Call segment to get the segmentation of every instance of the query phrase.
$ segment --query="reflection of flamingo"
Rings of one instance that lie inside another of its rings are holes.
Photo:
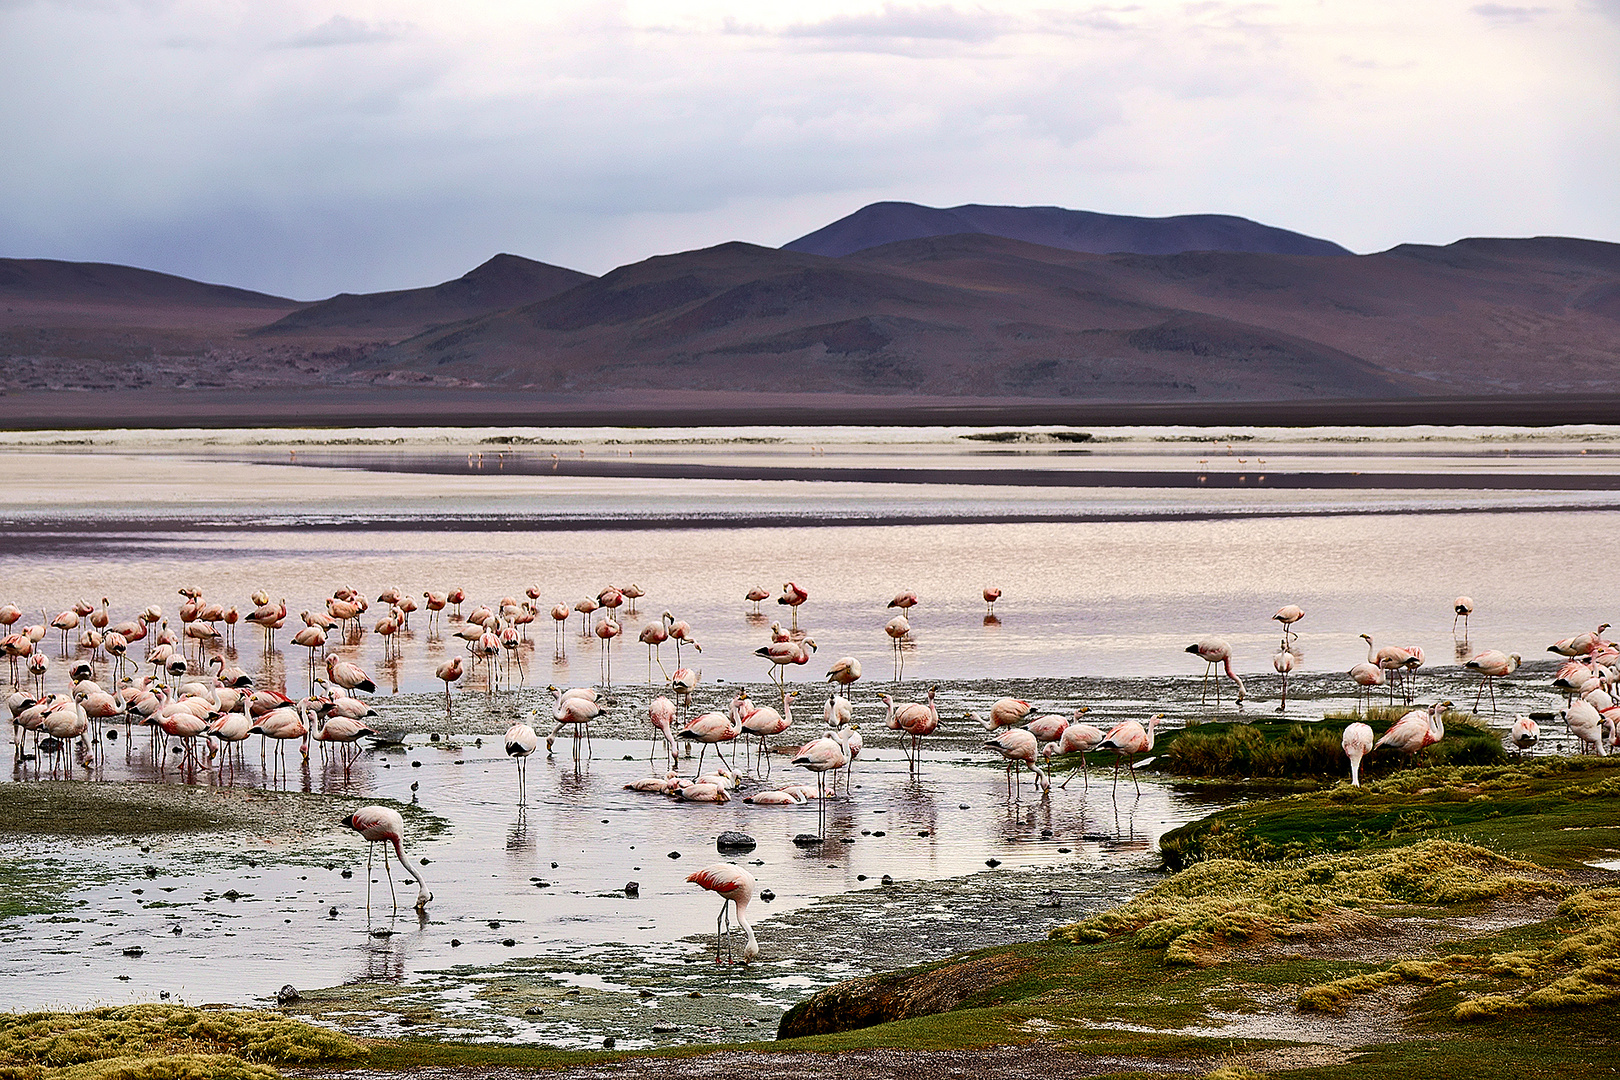
[[[1348,724],[1343,733],[1342,746],[1350,762],[1352,786],[1360,786],[1359,772],[1362,759],[1373,749],[1374,741],[1373,731],[1369,725],[1359,722]]]
[[[720,894],[723,899],[721,912],[717,920],[717,963],[721,962],[720,951],[728,924],[728,904],[735,907],[737,923],[744,929],[746,940],[743,955],[745,962],[759,957],[759,948],[754,931],[746,916],[746,908],[755,896],[756,880],[748,871],[729,864],[719,863],[707,867],[688,876],[687,881],[699,884],[702,888]]]
[[[421,911],[432,898],[419,867],[413,867],[403,854],[402,839],[404,823],[400,813],[389,808],[374,805],[361,808],[342,820],[341,824],[356,831],[368,842],[367,908],[368,914],[370,909],[369,894],[371,859],[371,845],[381,842],[390,843],[400,863],[420,887],[415,907]],[[387,872],[392,896],[393,886],[389,864],[385,852],[385,872]],[[393,900],[397,908],[397,895]]]

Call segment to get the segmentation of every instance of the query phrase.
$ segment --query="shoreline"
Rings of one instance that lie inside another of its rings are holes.
[[[752,425],[833,426],[987,426],[1088,425],[1092,426],[1227,425],[1282,427],[1449,425],[1547,426],[1620,423],[1620,395],[1514,395],[1351,400],[1128,402],[1066,399],[951,398],[846,394],[791,395],[711,391],[626,390],[621,392],[573,395],[490,388],[323,386],[306,389],[21,392],[0,395],[0,431],[112,428],[169,429],[297,426],[390,427],[404,426],[689,427]]]

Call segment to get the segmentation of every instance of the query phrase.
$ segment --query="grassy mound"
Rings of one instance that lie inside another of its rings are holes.
[[[1125,935],[1139,948],[1163,949],[1166,964],[1209,964],[1222,958],[1226,946],[1300,935],[1329,920],[1344,925],[1346,912],[1394,904],[1444,905],[1473,902],[1510,894],[1562,894],[1568,887],[1535,864],[1505,857],[1476,846],[1433,839],[1409,846],[1354,855],[1332,855],[1278,864],[1222,858],[1197,864],[1119,907],[1051,932],[1051,938],[1080,944]]]
[[[1180,869],[1204,860],[1231,858],[1271,861],[1398,844],[1426,836],[1483,844],[1565,869],[1579,864],[1587,849],[1586,839],[1567,830],[1620,826],[1620,758],[1542,758],[1505,765],[1406,769],[1357,789],[1347,784],[1231,808],[1165,834],[1159,844],[1167,868]]]
[[[1350,723],[1364,718],[1380,735],[1409,710],[1373,708],[1363,717],[1357,714],[1331,716],[1320,722],[1307,723],[1264,720],[1246,724],[1224,723],[1203,724],[1160,736],[1163,743],[1161,768],[1172,775],[1196,778],[1249,779],[1336,779],[1348,777],[1348,762],[1342,748],[1343,730]],[[1489,765],[1506,763],[1507,756],[1500,739],[1480,727],[1470,713],[1446,712],[1447,736],[1419,757],[1428,765]],[[1391,751],[1381,751],[1365,760],[1362,772],[1367,779],[1385,775],[1405,766],[1404,756]]]
[[[362,1045],[345,1036],[271,1013],[199,1009],[167,1005],[138,1005],[70,1013],[0,1014],[0,1075],[58,1080],[127,1077],[136,1080],[185,1080],[192,1077],[274,1078],[273,1064],[306,1064],[350,1061],[366,1055]]]

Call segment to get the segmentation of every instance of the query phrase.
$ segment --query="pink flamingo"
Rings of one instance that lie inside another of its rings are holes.
[[[663,737],[669,757],[671,768],[678,758],[678,750],[673,731],[677,713],[675,705],[667,697],[660,695],[651,702],[649,708],[649,720],[658,735]],[[654,751],[649,752],[649,763],[658,744],[656,734],[652,744]]]
[[[986,611],[987,617],[994,617],[994,604],[1002,597],[1002,589],[988,587],[983,590],[982,595],[987,606]]]
[[[1126,761],[1133,783],[1139,792],[1139,783],[1135,777],[1134,768],[1138,762],[1126,760],[1126,755],[1145,755],[1151,753],[1155,742],[1157,722],[1167,714],[1159,713],[1152,716],[1145,730],[1139,722],[1132,720],[1123,722],[1111,729],[1098,746],[1098,750],[1112,751],[1116,753],[1114,776],[1114,785],[1117,791],[1118,769],[1121,761]]]
[[[1035,775],[1037,787],[1044,791],[1049,791],[1050,784],[1048,776],[1039,764],[1040,752],[1040,742],[1036,735],[1026,727],[1003,729],[983,744],[984,748],[997,752],[1006,762],[1008,796],[1010,800],[1016,801],[1021,798],[1021,776],[1016,789],[1014,785],[1015,770],[1019,763],[1027,764]]]
[[[1347,725],[1342,736],[1342,746],[1350,762],[1352,786],[1360,786],[1359,774],[1362,760],[1374,748],[1374,738],[1372,728],[1365,723],[1358,722]]]
[[[403,853],[402,840],[404,825],[403,819],[398,812],[386,807],[374,805],[363,807],[341,820],[341,824],[357,832],[368,842],[367,911],[370,912],[370,876],[372,861],[372,845],[389,842],[400,864],[418,885],[418,895],[415,906],[417,910],[423,910],[434,897],[427,887],[419,865],[414,868]],[[384,862],[395,907],[397,902],[386,851]]]
[[[1476,712],[1484,690],[1489,687],[1494,712],[1496,708],[1494,696],[1494,680],[1514,673],[1520,665],[1521,661],[1519,654],[1505,654],[1496,650],[1488,650],[1478,654],[1465,664],[1466,669],[1479,673],[1482,677],[1480,692],[1476,694]]]
[[[1230,647],[1223,639],[1203,639],[1183,650],[1196,655],[1207,662],[1201,692],[1201,703],[1205,702],[1210,675],[1216,664],[1224,665],[1225,674],[1237,684],[1237,694],[1236,701],[1241,704],[1246,697],[1242,680],[1232,671]],[[1217,676],[1215,681],[1216,697],[1216,706],[1220,701],[1220,684]]]
[[[756,959],[760,952],[754,931],[746,916],[747,907],[755,897],[756,879],[748,871],[729,864],[719,863],[704,868],[688,876],[686,880],[712,892],[720,894],[723,898],[721,911],[717,921],[717,963],[721,962],[721,945],[729,928],[728,905],[735,908],[737,922],[745,932],[746,940],[743,952],[744,962]]]
[[[912,771],[916,771],[920,763],[920,738],[933,733],[939,726],[939,715],[934,702],[938,686],[932,686],[928,689],[925,702],[905,704],[897,707],[889,695],[879,693],[878,698],[884,702],[888,711],[884,721],[888,729],[902,731],[902,738],[910,737],[910,746],[908,750],[903,740],[902,748],[906,753]]]
[[[797,630],[797,615],[799,607],[807,601],[809,595],[807,591],[793,582],[789,581],[783,585],[783,594],[776,600],[780,604],[790,606],[792,613],[792,628]]]
[[[745,600],[753,604],[753,613],[760,614],[759,603],[771,597],[770,591],[760,586],[757,586],[750,589],[745,595]]]

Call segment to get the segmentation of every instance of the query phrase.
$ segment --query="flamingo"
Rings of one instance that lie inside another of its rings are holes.
[[[1297,667],[1298,657],[1291,651],[1285,648],[1277,652],[1272,658],[1274,668],[1281,678],[1282,689],[1281,702],[1278,712],[1286,712],[1288,675]]]
[[[806,664],[817,645],[813,639],[807,637],[800,642],[786,641],[773,643],[755,650],[755,655],[766,658],[775,666],[771,670],[772,681],[782,685],[785,675],[780,674],[786,666],[794,664]]]
[[[859,660],[852,656],[845,656],[834,662],[827,675],[827,680],[838,684],[844,688],[847,697],[851,685],[861,677],[861,665]]]
[[[792,628],[797,629],[797,618],[798,608],[806,602],[809,594],[805,589],[790,581],[783,585],[783,594],[777,598],[777,603],[789,606],[792,612]]]
[[[1346,726],[1342,735],[1342,746],[1350,762],[1350,781],[1353,786],[1360,786],[1360,768],[1362,760],[1374,747],[1374,736],[1371,727],[1367,723],[1356,722]]]
[[[1437,702],[1427,708],[1412,709],[1396,721],[1374,745],[1373,750],[1388,747],[1406,755],[1409,761],[1420,750],[1439,741],[1444,736],[1443,712],[1452,706],[1452,701]]]
[[[1510,740],[1521,753],[1534,747],[1540,738],[1540,732],[1539,725],[1531,718],[1522,715],[1516,717],[1512,726],[1510,734]]]
[[[1116,753],[1114,776],[1114,785],[1117,790],[1118,767],[1127,754],[1144,755],[1151,753],[1155,742],[1157,722],[1167,714],[1154,714],[1145,730],[1139,722],[1133,720],[1125,721],[1111,729],[1095,749],[1110,750]],[[1136,762],[1126,761],[1131,777],[1138,790],[1139,785],[1134,772]]]
[[[681,661],[680,651],[683,644],[689,644],[701,653],[701,646],[693,639],[690,625],[685,620],[675,620],[673,616],[669,611],[664,611],[661,617],[667,632],[667,637],[676,642],[677,660],[678,666]]]
[[[1371,662],[1363,662],[1355,665],[1349,670],[1348,674],[1357,685],[1358,699],[1358,704],[1365,708],[1364,696],[1373,687],[1384,686],[1386,679],[1384,671],[1378,664]]]
[[[376,693],[376,684],[359,666],[350,662],[341,660],[334,654],[327,657],[326,664],[329,680],[348,691],[359,690],[369,693]]]
[[[603,685],[611,688],[611,641],[622,634],[622,625],[610,616],[603,619],[594,626],[594,633],[603,643]]]
[[[885,606],[889,608],[899,608],[902,615],[909,617],[910,610],[919,602],[916,592],[907,590],[899,593]]]
[[[781,713],[771,707],[759,707],[749,710],[744,717],[736,702],[732,703],[736,716],[740,721],[744,734],[758,736],[760,741],[759,760],[765,762],[765,773],[769,774],[769,756],[768,737],[778,735],[786,731],[792,725],[791,704],[800,691],[784,693]],[[746,693],[739,695],[738,701],[747,702]]]
[[[553,715],[556,725],[546,739],[548,754],[552,751],[555,738],[565,725],[571,725],[573,730],[573,755],[576,762],[580,759],[579,743],[582,734],[587,743],[586,756],[591,755],[589,723],[607,711],[597,699],[596,692],[590,688],[572,688],[565,692],[553,684],[546,688],[555,695],[555,705]]]
[[[658,653],[657,662],[660,670],[665,676],[667,681],[668,673],[663,668],[661,660],[661,645],[669,636],[666,625],[661,621],[657,623],[650,623],[641,630],[638,636],[639,641],[649,647],[649,686],[652,682],[652,669],[655,651]]]
[[[573,610],[581,614],[582,620],[581,636],[589,636],[589,616],[601,606],[595,598],[586,598],[576,602],[573,606]]]
[[[1304,617],[1304,612],[1298,605],[1286,605],[1278,610],[1271,618],[1281,623],[1284,629],[1284,644],[1298,636],[1291,631],[1292,625]]]
[[[1587,746],[1594,747],[1598,756],[1608,756],[1603,721],[1600,713],[1591,703],[1583,699],[1572,701],[1563,715],[1569,730],[1582,744],[1582,753],[1586,752]]]
[[[669,688],[677,695],[683,706],[689,705],[691,697],[701,679],[701,670],[696,671],[686,667],[681,667],[669,676]]]
[[[1203,689],[1201,693],[1201,703],[1206,700],[1205,695],[1211,672],[1217,664],[1223,664],[1226,675],[1237,684],[1237,694],[1236,701],[1240,704],[1245,700],[1244,682],[1232,671],[1230,646],[1222,639],[1203,639],[1185,648],[1185,652],[1197,655],[1206,661]],[[1218,676],[1215,680],[1216,698],[1216,706],[1220,701],[1220,685]]]
[[[690,874],[686,880],[723,897],[722,906],[717,922],[717,963],[721,962],[720,952],[728,927],[728,904],[735,908],[737,922],[745,931],[746,939],[743,956],[745,962],[758,958],[760,951],[754,931],[746,916],[746,909],[755,896],[756,880],[748,871],[727,863],[717,863]]]
[[[753,604],[753,614],[760,614],[759,603],[771,597],[770,591],[761,586],[756,586],[748,590],[745,596],[745,600]]]
[[[699,771],[708,745],[716,745],[718,755],[724,760],[718,744],[734,741],[742,732],[742,725],[735,718],[719,712],[709,712],[694,718],[675,737],[689,743],[695,742],[703,745],[703,750],[700,754]]]
[[[538,736],[533,727],[523,722],[517,722],[510,726],[504,736],[505,753],[516,762],[519,787],[519,805],[526,805],[526,759],[538,749]]]
[[[890,729],[902,732],[902,748],[906,753],[912,771],[916,771],[920,763],[920,738],[933,733],[938,727],[940,720],[935,701],[937,686],[932,686],[928,689],[925,702],[907,704],[897,707],[889,695],[879,693],[878,698],[884,702],[888,710],[884,724]],[[905,737],[910,737],[910,748],[906,749]]]
[[[621,588],[620,592],[628,600],[627,614],[636,615],[636,601],[646,595],[645,591],[638,584],[632,583]]]
[[[1105,732],[1094,725],[1077,722],[1087,710],[1081,709],[1074,713],[1074,721],[1066,725],[1058,742],[1047,744],[1044,751],[1049,760],[1054,755],[1080,754],[1082,764],[1082,774],[1085,786],[1089,787],[1089,763],[1085,755],[1099,746],[1106,737]],[[1061,786],[1065,788],[1072,777],[1072,772]]]
[[[1521,662],[1519,654],[1505,654],[1496,650],[1488,650],[1478,654],[1465,664],[1466,669],[1479,673],[1482,677],[1479,694],[1477,692],[1475,709],[1478,709],[1480,697],[1488,686],[1494,711],[1496,707],[1494,696],[1494,679],[1510,675],[1517,670]]]
[[[1406,670],[1407,666],[1413,659],[1413,654],[1407,649],[1391,646],[1375,649],[1371,635],[1361,633],[1360,637],[1368,644],[1367,663],[1374,664],[1386,673],[1386,677],[1392,677],[1398,672]],[[1393,698],[1393,685],[1391,684],[1391,701]]]
[[[1002,595],[1002,590],[999,588],[987,587],[982,592],[983,598],[987,606],[986,615],[990,617],[994,617],[994,604],[999,600]]]
[[[970,718],[979,722],[989,731],[993,732],[999,728],[1016,726],[1024,722],[1025,718],[1031,710],[1030,702],[1021,699],[1002,697],[992,703],[988,718],[981,718],[975,713],[968,714]]]
[[[318,742],[339,744],[342,748],[345,773],[357,758],[361,749],[355,745],[361,737],[377,734],[375,730],[356,719],[339,715],[335,715],[323,721],[312,736]],[[238,715],[232,711],[229,716]]]
[[[1603,631],[1609,628],[1609,624],[1605,623],[1599,626],[1596,631],[1579,634],[1559,641],[1548,647],[1547,651],[1566,656],[1588,655],[1597,648],[1607,643],[1602,638]]]
[[[894,617],[885,625],[884,632],[891,638],[894,660],[895,680],[900,681],[903,677],[903,641],[910,633],[910,625],[906,615],[902,614]]]
[[[651,702],[649,708],[649,720],[656,732],[662,736],[665,742],[672,767],[678,758],[678,750],[673,731],[673,725],[677,716],[675,706],[667,697],[660,695]],[[658,741],[656,735],[652,744],[655,749]],[[648,757],[650,762],[653,756],[651,750]]]
[[[1461,619],[1463,623],[1463,638],[1466,642],[1468,631],[1468,618],[1474,610],[1474,603],[1470,596],[1460,595],[1454,600],[1454,619],[1453,630],[1455,638],[1457,621]]]
[[[1008,798],[1015,801],[1021,796],[1021,779],[1016,789],[1014,785],[1015,770],[1019,762],[1027,764],[1035,775],[1037,787],[1048,792],[1051,782],[1039,763],[1039,741],[1036,735],[1027,728],[1016,727],[1002,730],[983,744],[984,748],[995,751],[1007,762]]]
[[[381,842],[390,843],[400,863],[418,884],[418,895],[415,906],[417,910],[424,910],[434,896],[427,888],[419,866],[413,867],[404,854],[402,843],[404,824],[402,816],[396,811],[382,806],[373,805],[361,808],[341,820],[340,824],[357,832],[368,842],[367,911],[370,912],[370,881],[372,845]],[[386,851],[384,863],[395,907],[397,902]]]
[[[814,772],[817,778],[818,820],[821,832],[825,832],[826,774],[846,767],[850,761],[848,741],[851,732],[840,730],[821,737],[804,746],[792,760],[792,765]]]
[[[465,674],[462,657],[456,656],[438,665],[435,670],[435,677],[445,682],[447,709],[452,706],[451,685],[462,679]]]

